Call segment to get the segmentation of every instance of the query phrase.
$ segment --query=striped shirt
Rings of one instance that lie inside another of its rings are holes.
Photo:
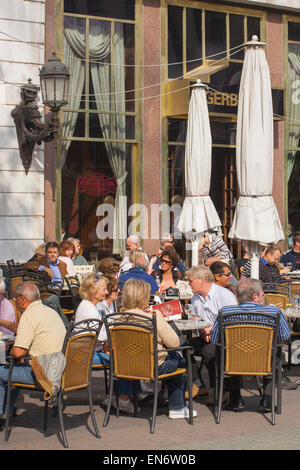
[[[203,255],[204,260],[205,260],[210,257],[218,257],[222,259],[232,259],[233,257],[229,249],[223,239],[217,236],[212,236],[212,238],[209,245],[204,244],[202,249]]]
[[[270,321],[269,317],[264,317],[264,313],[270,314],[274,316],[274,327],[276,322],[277,312],[280,310],[274,305],[269,305],[265,306],[252,302],[246,302],[238,305],[229,306],[222,308],[221,314],[239,312],[244,311],[248,313],[251,312],[259,312],[255,317],[260,321],[267,320],[265,321]],[[287,341],[290,337],[290,329],[286,319],[281,311],[278,332],[278,341]],[[211,342],[218,343],[220,339],[219,319],[218,316],[210,333]],[[241,321],[243,317],[241,314]]]
[[[193,312],[201,318],[206,321],[213,325],[218,315],[218,311],[223,307],[229,305],[237,305],[237,301],[233,293],[228,289],[221,287],[214,283],[212,283],[210,290],[205,298],[201,295],[197,293],[193,294],[192,303]]]

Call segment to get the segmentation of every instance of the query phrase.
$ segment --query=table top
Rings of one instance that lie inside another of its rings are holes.
[[[201,320],[203,319],[190,320],[184,319],[186,320],[174,320],[174,322],[176,326],[179,330],[194,330],[206,328],[211,324],[207,321]]]

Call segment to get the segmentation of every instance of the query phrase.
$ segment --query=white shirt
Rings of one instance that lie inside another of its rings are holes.
[[[84,299],[80,303],[75,313],[75,323],[79,322],[83,320],[91,319],[95,319],[99,320],[100,318],[99,312],[96,307],[97,306],[93,305],[90,301]],[[103,342],[107,340],[105,325],[103,325],[100,331],[98,338],[98,340]]]
[[[233,305],[237,305],[237,300],[233,293],[228,289],[221,287],[214,283],[213,282],[210,290],[205,298],[201,295],[197,293],[193,294],[192,303],[193,312],[199,316],[199,317],[213,325],[218,315],[220,309],[225,306]]]
[[[60,256],[57,258],[65,263],[66,263],[67,267],[67,275],[74,276],[76,275],[76,273],[74,265],[72,259],[68,257],[62,256]]]

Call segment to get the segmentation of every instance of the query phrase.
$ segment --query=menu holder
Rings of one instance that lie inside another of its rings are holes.
[[[182,307],[180,302],[177,298],[177,300],[173,300],[156,305],[152,307],[152,310],[159,310],[164,316],[167,321],[169,321],[178,320],[182,318]]]

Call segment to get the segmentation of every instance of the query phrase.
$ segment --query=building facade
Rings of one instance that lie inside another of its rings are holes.
[[[0,241],[0,264],[11,258],[21,262],[31,257],[35,247],[44,241],[62,238],[62,228],[80,238],[87,258],[91,260],[110,254],[122,254],[128,233],[138,232],[142,236],[144,248],[150,253],[158,249],[161,232],[176,231],[177,216],[184,198],[184,156],[188,109],[191,86],[199,78],[208,86],[207,97],[212,137],[212,160],[211,197],[219,214],[225,239],[238,256],[238,246],[227,237],[231,224],[238,195],[235,166],[235,136],[239,85],[244,56],[244,44],[255,35],[266,44],[265,50],[271,77],[274,118],[274,148],[273,195],[285,232],[290,224],[300,230],[300,9],[297,0],[203,2],[191,0],[80,0],[2,0],[6,5],[0,19],[1,60],[0,65],[0,130],[1,134],[0,173],[1,222]],[[39,86],[39,69],[54,51],[68,67],[71,75],[68,104],[60,112],[61,131],[56,140],[35,146],[30,171],[26,175],[19,156],[17,137],[11,112],[20,100],[20,87],[29,77]],[[183,237],[177,243],[183,257],[189,259]]]

